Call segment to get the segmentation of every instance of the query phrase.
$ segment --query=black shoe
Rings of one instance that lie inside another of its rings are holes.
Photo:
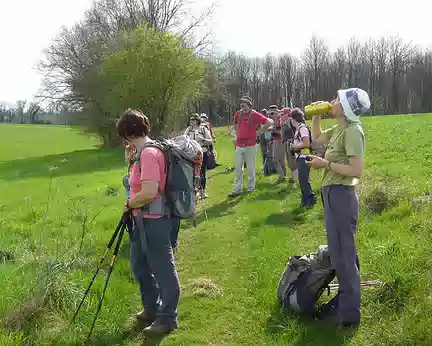
[[[151,325],[143,329],[143,332],[148,335],[157,336],[167,334],[174,330],[178,328],[178,324],[173,322],[171,323],[167,323],[158,321],[154,321]]]
[[[233,198],[238,196],[241,195],[241,192],[233,192],[228,195],[229,198]]]
[[[155,321],[155,317],[147,314],[144,310],[136,314],[136,319],[137,319],[139,323],[144,325],[149,326]]]

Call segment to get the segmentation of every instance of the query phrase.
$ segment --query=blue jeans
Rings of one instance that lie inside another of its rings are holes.
[[[150,316],[155,317],[157,321],[166,324],[177,326],[178,322],[177,318],[178,312],[177,313],[180,293],[180,286],[171,244],[172,219],[143,219],[144,229],[139,229],[136,224],[130,234],[130,260],[133,273],[136,280],[139,283],[142,303],[146,312]]]
[[[298,166],[298,170],[299,182],[302,194],[302,204],[305,206],[312,206],[316,204],[317,200],[316,196],[313,191],[310,182],[310,168],[307,164],[305,158],[299,158],[297,161]]]

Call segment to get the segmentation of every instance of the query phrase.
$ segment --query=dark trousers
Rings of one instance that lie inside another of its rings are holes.
[[[201,187],[204,191],[206,188],[206,175],[208,160],[209,155],[208,152],[204,152],[203,155],[203,162],[202,162],[200,178],[201,183]]]
[[[166,324],[172,324],[177,325],[177,311],[180,293],[180,286],[172,249],[170,235],[172,228],[172,219],[161,219],[143,219],[144,229],[142,230],[136,225],[130,233],[130,260],[133,273],[136,280],[139,283],[142,303],[147,314],[154,317],[159,321]]]
[[[310,181],[310,168],[307,164],[305,158],[300,158],[297,160],[298,170],[298,175],[302,196],[302,204],[305,206],[312,206],[316,204],[317,200],[316,196],[312,189]]]
[[[360,270],[356,244],[356,234],[359,215],[359,201],[354,187],[342,186],[327,186],[322,188],[322,196],[324,207],[326,229],[328,241],[328,247],[332,264],[335,269],[339,284],[339,289],[337,303],[337,311],[340,322],[347,323],[356,323],[360,322],[361,314],[361,303]]]

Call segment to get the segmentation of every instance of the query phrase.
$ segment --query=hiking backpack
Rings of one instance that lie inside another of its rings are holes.
[[[159,138],[152,142],[146,144],[139,154],[137,161],[141,173],[141,153],[145,148],[152,147],[158,148],[165,154],[167,170],[167,177],[164,196],[171,217],[186,219],[194,216],[196,212],[197,201],[198,201],[197,195],[200,189],[200,175],[203,157],[202,147],[195,141],[190,139],[188,136],[183,135],[169,139]]]
[[[327,246],[320,246],[317,252],[302,256],[295,256],[291,257],[281,278],[277,291],[277,293],[282,309],[286,311],[291,311],[305,315],[314,316],[317,312],[316,304],[325,289],[329,289],[329,284],[335,277],[335,271],[331,264]]]

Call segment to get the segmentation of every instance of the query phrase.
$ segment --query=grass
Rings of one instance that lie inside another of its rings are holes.
[[[233,166],[234,157],[230,137],[221,131],[217,147],[222,166],[210,173],[207,223],[202,215],[196,231],[188,220],[182,223],[179,252],[176,259],[182,287],[181,303],[179,309],[180,329],[162,340],[146,340],[133,323],[132,315],[140,309],[140,298],[128,262],[129,240],[123,243],[91,344],[100,345],[426,345],[432,344],[431,322],[432,288],[430,245],[432,238],[431,155],[432,117],[423,115],[368,118],[363,121],[367,137],[366,173],[358,190],[362,207],[358,241],[363,280],[379,280],[387,283],[381,287],[363,289],[363,322],[356,334],[341,333],[315,322],[280,313],[276,295],[277,285],[289,256],[315,251],[319,245],[326,244],[322,206],[306,212],[299,208],[300,193],[286,186],[273,186],[274,177],[259,176],[257,193],[231,200],[225,198],[232,188],[233,174],[224,170]],[[84,343],[104,280],[102,275],[76,323],[69,328],[69,322],[120,216],[124,193],[120,180],[125,171],[122,151],[99,149],[97,139],[84,137],[70,127],[2,125],[0,129],[0,304],[0,345],[79,345]],[[319,189],[319,172],[312,172],[313,188]]]

